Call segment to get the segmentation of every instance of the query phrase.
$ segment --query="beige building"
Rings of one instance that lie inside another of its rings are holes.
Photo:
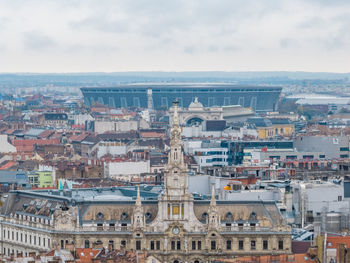
[[[1,251],[6,255],[11,254],[47,251],[55,247],[73,243],[77,247],[103,246],[118,249],[123,248],[136,251],[144,251],[161,262],[177,263],[182,262],[212,262],[218,258],[232,258],[240,255],[291,254],[291,229],[284,221],[275,203],[271,201],[229,201],[217,200],[213,186],[210,200],[194,200],[193,196],[188,190],[188,173],[182,149],[181,132],[178,118],[177,105],[175,105],[173,126],[171,130],[171,147],[164,177],[164,190],[158,194],[158,200],[150,199],[150,192],[137,190],[136,201],[129,196],[127,191],[120,188],[82,189],[70,191],[12,191],[1,209]]]
[[[221,107],[203,107],[203,104],[198,101],[198,98],[195,98],[193,102],[191,102],[188,108],[182,108],[176,109],[178,112],[178,118],[180,125],[192,124],[197,123],[202,123],[203,121],[210,120],[223,120],[223,111]],[[175,107],[171,107],[169,110],[170,117],[170,126],[173,126],[174,115]]]

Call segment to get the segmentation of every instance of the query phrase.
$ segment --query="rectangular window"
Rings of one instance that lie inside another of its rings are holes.
[[[267,250],[268,248],[268,241],[267,240],[263,240],[263,250]]]
[[[342,196],[338,196],[338,200],[339,202],[342,201]]]
[[[215,104],[215,98],[213,97],[208,97],[208,107],[214,106]]]
[[[230,105],[230,97],[224,97],[224,104],[225,106]]]
[[[179,206],[177,205],[173,205],[172,208],[173,215],[179,215]]]
[[[313,159],[314,157],[314,155],[303,155],[303,159]]]
[[[27,243],[27,234],[25,234],[25,243]]]
[[[155,249],[154,245],[154,241],[150,241],[150,249],[153,250]]]
[[[196,248],[196,241],[192,241],[192,250],[195,250]]]
[[[231,244],[231,240],[227,240],[226,243],[226,248],[227,250],[231,250],[232,246]]]
[[[16,234],[16,241],[18,241],[18,236],[19,236],[17,231]]]
[[[278,243],[278,248],[279,250],[283,250],[283,242],[281,239]]]
[[[121,247],[125,247],[126,245],[126,240],[122,240],[121,243]]]
[[[171,250],[175,250],[175,241],[171,241]]]
[[[48,244],[47,244],[50,249],[50,239],[48,237]]]
[[[181,250],[181,242],[179,239],[177,242],[177,250]]]
[[[29,235],[29,243],[32,244],[32,237],[33,236]],[[64,248],[63,246],[62,248]]]
[[[340,151],[349,151],[349,147],[340,147]]]
[[[168,101],[167,97],[161,97],[161,105],[162,107],[166,107],[167,109],[168,105]]]
[[[46,239],[44,237],[43,239],[43,244],[44,248],[46,244]]]
[[[20,236],[20,241],[23,242],[23,233],[21,233]]]
[[[36,236],[33,237],[34,241],[33,239],[34,243],[33,241],[34,245],[36,245]]]
[[[251,240],[251,250],[255,250],[256,248],[256,241],[255,240]]]
[[[216,250],[216,241],[211,241],[211,250]]]
[[[38,244],[40,247],[41,243],[41,239],[42,238],[38,237]]]
[[[200,250],[201,250],[201,241],[197,241],[199,242],[196,244],[198,244],[197,249]]]
[[[239,240],[238,244],[238,248],[239,250],[243,250],[244,248],[244,241],[243,240]]]
[[[141,250],[141,240],[136,240],[136,250]]]
[[[158,241],[160,240],[156,241],[156,249],[159,250],[160,250],[160,241]]]

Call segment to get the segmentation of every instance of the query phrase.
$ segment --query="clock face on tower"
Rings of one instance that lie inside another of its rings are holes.
[[[176,235],[179,234],[179,228],[177,227],[173,227],[172,232],[174,232],[172,233]]]

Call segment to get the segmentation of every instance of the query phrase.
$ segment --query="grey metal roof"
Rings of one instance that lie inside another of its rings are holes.
[[[11,183],[11,184],[15,183],[19,184],[23,184],[27,183],[27,173],[23,171],[8,171],[4,170],[6,171],[0,171],[0,183],[2,184]]]
[[[269,119],[257,117],[255,118],[248,118],[247,121],[248,123],[253,124],[257,127],[268,127],[272,126],[272,122]]]
[[[33,137],[37,137],[39,135],[43,132],[45,131],[45,129],[33,128],[24,133],[25,136]]]
[[[192,88],[198,89],[209,88],[228,89],[226,88],[237,90],[249,91],[264,90],[268,89],[268,91],[281,91],[283,87],[271,86],[264,86],[242,85],[237,85],[229,83],[141,83],[137,84],[128,84],[118,85],[111,87],[84,87],[80,89],[85,92],[96,90],[111,90],[116,89],[114,90],[123,89],[147,89],[152,88],[150,89],[161,88],[174,88],[184,90]]]

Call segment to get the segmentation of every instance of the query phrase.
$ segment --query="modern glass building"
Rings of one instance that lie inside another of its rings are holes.
[[[195,97],[206,107],[214,106],[235,105],[241,105],[245,107],[250,107],[257,111],[272,111],[276,110],[282,87],[260,86],[242,86],[230,84],[168,84],[164,83],[154,84],[145,84],[129,84],[112,87],[87,87],[81,88],[84,98],[85,104],[89,106],[98,103],[118,108],[126,108],[130,107],[147,108],[150,101],[150,97],[152,97],[151,101],[154,109],[165,109],[171,106],[173,101],[178,100],[181,107],[188,107]]]

